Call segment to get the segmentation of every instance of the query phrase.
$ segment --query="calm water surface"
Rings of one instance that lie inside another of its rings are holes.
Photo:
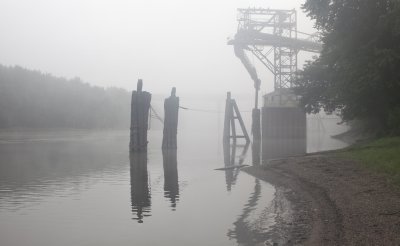
[[[224,166],[218,142],[203,144],[204,136],[194,133],[185,135],[186,139],[180,137],[180,147],[177,153],[162,153],[159,147],[161,143],[161,131],[150,131],[150,147],[147,156],[129,156],[127,132],[80,133],[67,137],[57,134],[53,136],[31,136],[5,137],[0,145],[0,237],[1,245],[236,245],[249,239],[254,234],[267,236],[269,229],[275,223],[275,215],[269,206],[274,197],[275,189],[267,183],[258,180],[246,174],[232,171],[216,171],[212,169]],[[139,165],[147,166],[147,170]]]
[[[162,153],[160,126],[153,122],[149,135],[149,150],[147,154],[129,156],[128,150],[128,131],[100,132],[0,132],[0,245],[14,246],[59,245],[255,245],[277,236],[272,229],[277,219],[284,212],[277,202],[279,193],[273,186],[239,171],[219,171],[213,170],[224,166],[221,136],[222,115],[215,113],[213,120],[194,125],[187,123],[195,121],[198,114],[180,117],[179,148],[177,152]],[[330,133],[320,129],[318,124],[309,129],[308,152],[343,147],[345,143],[329,138]],[[242,159],[243,164],[251,164],[251,153]]]

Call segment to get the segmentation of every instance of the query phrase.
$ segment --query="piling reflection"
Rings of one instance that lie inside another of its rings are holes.
[[[261,195],[261,187],[259,179],[255,179],[254,192],[250,196],[244,208],[242,214],[238,218],[233,224],[234,228],[229,230],[227,234],[230,239],[236,239],[238,245],[254,245],[259,242],[263,240],[264,235],[253,227],[247,219],[250,217],[251,213],[257,206],[258,201]]]
[[[283,189],[278,188],[276,189],[274,199],[262,210],[256,211],[259,206],[262,191],[261,187],[262,187],[260,179],[255,179],[254,191],[251,193],[247,202],[243,209],[242,213],[233,224],[233,229],[228,230],[227,236],[231,239],[235,239],[238,245],[287,245],[290,241],[290,234],[287,225],[291,224],[291,213],[289,207],[289,201],[285,198]]]
[[[134,215],[133,219],[138,221],[138,223],[143,223],[143,218],[151,216],[151,194],[148,177],[147,164],[147,152],[130,152],[130,165],[131,187],[131,200],[132,212]]]
[[[255,138],[253,138],[252,149],[252,162],[253,166],[259,166],[261,163],[261,141]]]
[[[175,149],[164,149],[163,152],[163,158],[164,180],[164,197],[170,200],[172,209],[175,210],[176,208],[177,201],[179,200],[179,185],[178,180],[177,157],[177,150]]]
[[[224,142],[223,146],[224,152],[224,161],[225,167],[229,168],[230,167],[243,165],[250,145],[249,143],[244,145],[239,145],[235,142],[234,141],[232,145],[229,143]],[[240,170],[239,168],[230,168],[232,169],[227,169],[225,170],[225,174],[227,189],[229,191],[231,191],[232,187],[236,182],[238,174],[239,174]],[[238,157],[236,154],[241,148],[241,153]],[[237,163],[236,159],[238,159]]]

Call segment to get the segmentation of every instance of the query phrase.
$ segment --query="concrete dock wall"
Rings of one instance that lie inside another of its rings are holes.
[[[306,113],[301,108],[295,107],[262,107],[262,161],[264,162],[270,159],[280,158],[284,157],[302,155],[306,153]]]

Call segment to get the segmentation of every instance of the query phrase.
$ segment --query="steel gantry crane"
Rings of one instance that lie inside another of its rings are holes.
[[[260,164],[261,128],[260,123],[261,113],[258,107],[258,96],[261,83],[254,65],[250,62],[246,52],[251,52],[274,76],[274,94],[271,99],[277,94],[281,103],[283,94],[288,98],[295,98],[290,90],[296,77],[296,73],[298,68],[298,54],[300,50],[318,53],[322,50],[322,45],[318,41],[319,37],[316,35],[308,35],[297,30],[297,14],[296,10],[283,10],[251,8],[245,9],[238,9],[238,28],[234,39],[228,41],[228,45],[233,45],[235,54],[242,62],[254,82],[255,92],[255,107],[252,112],[253,154],[253,164]],[[284,115],[285,110],[281,110],[280,114]],[[305,124],[300,124],[305,131]],[[305,116],[298,117],[301,121]],[[265,96],[266,101],[269,96]],[[297,128],[293,124],[292,128]],[[268,142],[263,140],[263,144]],[[272,128],[275,126],[267,126]]]
[[[295,78],[298,64],[297,59],[299,50],[318,53],[321,51],[322,45],[317,41],[319,36],[305,34],[297,30],[297,14],[296,10],[280,10],[251,8],[245,9],[238,9],[238,29],[234,39],[228,41],[228,44],[234,46],[235,54],[241,61],[251,76],[255,84],[255,88],[258,90],[260,86],[260,80],[254,67],[250,62],[245,52],[246,50],[251,52],[274,76],[274,89],[277,90],[284,88],[292,88],[292,83]]]

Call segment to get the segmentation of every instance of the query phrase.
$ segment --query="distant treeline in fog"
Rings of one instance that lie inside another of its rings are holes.
[[[119,128],[129,128],[130,106],[130,93],[126,90],[115,88],[105,88],[93,86],[83,82],[78,78],[69,80],[42,73],[41,72],[28,70],[21,67],[8,67],[0,65],[0,128],[22,127],[25,128],[69,128],[78,129]]]

